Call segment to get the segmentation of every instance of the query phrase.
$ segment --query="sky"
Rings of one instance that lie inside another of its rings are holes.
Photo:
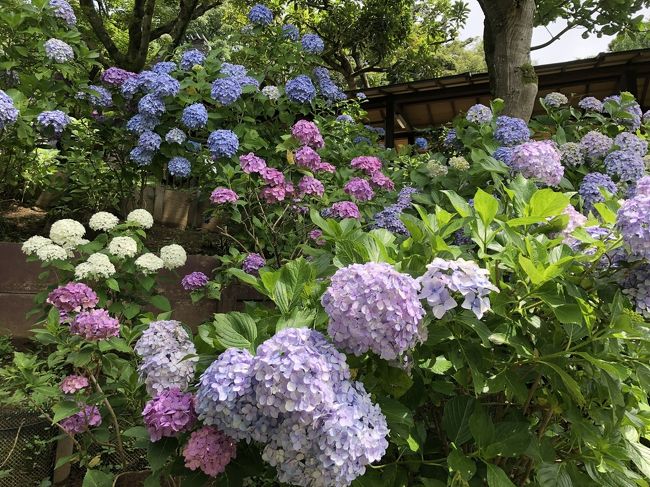
[[[604,36],[598,39],[594,34],[585,40],[581,36],[583,31],[579,29],[574,29],[569,31],[548,47],[531,52],[532,64],[547,64],[597,56],[598,53],[607,51],[609,42],[614,38],[610,36]],[[467,0],[470,10],[469,20],[461,34],[462,39],[470,37],[482,37],[483,27],[483,14],[477,0]],[[532,45],[540,44],[550,39],[553,35],[562,30],[567,24],[563,21],[551,23],[547,28],[539,27],[534,30]],[[644,9],[646,19],[650,13],[650,9]]]

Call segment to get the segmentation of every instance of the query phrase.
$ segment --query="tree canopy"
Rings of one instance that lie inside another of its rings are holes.
[[[610,43],[608,48],[612,51],[621,51],[637,49],[643,49],[650,48],[650,22],[643,22],[640,27],[640,30],[620,33]]]

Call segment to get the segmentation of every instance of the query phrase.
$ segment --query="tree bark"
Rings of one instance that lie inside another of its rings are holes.
[[[530,50],[534,24],[535,0],[478,0],[485,15],[484,28],[484,49],[490,80],[490,85],[493,96],[503,99],[505,103],[504,114],[528,120],[531,116],[537,94],[537,78],[530,61]]]

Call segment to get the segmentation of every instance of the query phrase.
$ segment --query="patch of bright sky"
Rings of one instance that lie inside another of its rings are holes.
[[[608,44],[614,38],[610,36],[597,37],[593,35],[586,39],[581,38],[583,30],[575,29],[569,31],[548,47],[533,51],[531,55],[533,64],[547,64],[585,58],[593,57],[600,53],[608,51]],[[483,29],[483,14],[477,0],[467,0],[470,10],[468,21],[461,34],[462,39],[470,37],[482,37]],[[547,28],[539,27],[534,30],[532,45],[538,45],[550,39],[555,34],[561,31],[567,25],[563,20],[550,24]],[[650,9],[642,10],[647,19]]]

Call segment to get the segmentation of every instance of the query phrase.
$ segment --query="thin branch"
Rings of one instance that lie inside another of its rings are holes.
[[[13,443],[4,461],[0,464],[0,468],[5,467],[3,466],[7,463],[16,447],[22,428],[24,425],[25,420],[23,420],[19,426],[16,433]]]
[[[99,393],[104,397],[103,401],[109,412],[113,426],[115,430],[116,438],[117,443],[116,448],[120,457],[123,467],[126,468],[127,462],[126,456],[123,445],[121,435],[119,423],[116,416],[115,412],[109,402],[102,389],[93,374],[89,372],[89,376],[92,382],[98,393]]]

